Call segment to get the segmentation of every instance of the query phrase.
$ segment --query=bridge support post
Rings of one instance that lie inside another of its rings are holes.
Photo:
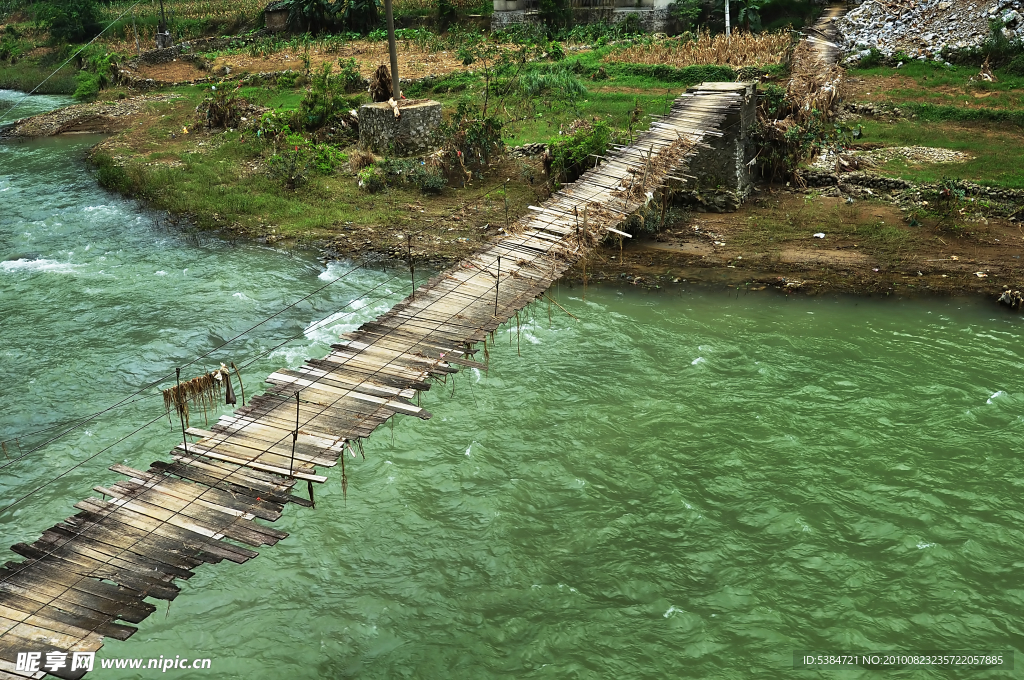
[[[705,83],[688,89],[687,93],[697,96],[720,94],[725,92],[738,94],[742,98],[738,104],[731,107],[721,126],[722,137],[711,137],[705,141],[712,147],[699,150],[688,164],[688,173],[698,178],[685,183],[678,195],[682,201],[697,204],[698,208],[711,212],[726,212],[736,210],[753,189],[753,178],[750,163],[754,157],[755,151],[750,131],[756,120],[756,82],[731,82],[727,83]]]

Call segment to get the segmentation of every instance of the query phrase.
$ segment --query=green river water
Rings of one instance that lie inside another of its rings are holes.
[[[1024,650],[1024,485],[1020,319],[982,301],[808,298],[687,288],[655,293],[615,288],[561,289],[557,299],[581,321],[535,306],[518,339],[500,331],[488,374],[470,368],[423,396],[433,420],[401,419],[368,439],[365,460],[351,461],[347,502],[335,470],[317,492],[317,509],[290,506],[275,526],[292,534],[248,563],[201,566],[169,608],[162,602],[128,642],[108,641],[97,658],[209,657],[210,670],[95,670],[98,678],[558,678],[1021,677],[1020,669],[794,670],[793,651]],[[155,388],[33,453],[32,448],[94,411],[119,401],[352,269],[352,262],[323,266],[310,254],[186,237],[143,208],[99,189],[82,156],[94,137],[0,144],[0,440],[21,437],[0,460],[2,506],[81,464],[0,516],[4,545],[31,540],[117,476],[105,468],[116,461],[145,469],[181,440],[165,418],[116,443],[162,413]],[[191,376],[229,359],[243,366],[247,397],[273,369],[321,355],[338,335],[377,315],[409,292],[405,272],[359,269],[183,372]],[[41,97],[31,105],[43,110],[59,100]]]

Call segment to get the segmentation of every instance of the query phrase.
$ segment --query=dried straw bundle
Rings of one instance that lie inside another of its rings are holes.
[[[370,80],[370,85],[368,89],[373,102],[387,102],[392,96],[392,81],[389,68],[385,65],[381,64],[374,73]]]
[[[630,169],[630,177],[621,181],[619,187],[610,193],[627,203],[631,210],[643,206],[651,201],[655,192],[663,185],[665,176],[677,170],[686,156],[694,150],[696,143],[692,138],[680,137],[641,165]],[[610,209],[600,202],[590,201],[575,214],[576,230],[567,240],[567,244],[556,247],[553,252],[560,257],[573,260],[578,258],[587,250],[595,246],[608,235],[608,227],[613,228],[624,221],[621,208]],[[528,224],[520,219],[512,231],[516,233]],[[585,183],[588,174],[584,174],[577,183]]]
[[[790,79],[786,88],[786,99],[796,123],[804,123],[815,115],[821,116],[824,121],[831,122],[838,113],[838,105],[842,98],[845,85],[844,77],[845,71],[836,64],[822,62],[814,48],[803,42],[795,51]]]
[[[730,38],[721,34],[713,36],[707,31],[698,33],[695,39],[670,39],[648,44],[635,45],[613,52],[604,59],[608,62],[622,62],[655,65],[669,65],[681,68],[694,65],[727,65],[735,67],[762,66],[778,63],[785,59],[793,46],[793,39],[788,31],[755,34],[734,32]]]
[[[204,419],[208,422],[207,411],[215,409],[226,388],[226,403],[235,404],[235,399],[228,370],[223,366],[219,369],[178,384],[163,391],[164,404],[168,417],[172,408],[184,420],[185,426],[189,427],[189,420],[190,402],[197,404],[203,409]]]

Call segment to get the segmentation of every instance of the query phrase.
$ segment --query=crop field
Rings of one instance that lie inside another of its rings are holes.
[[[753,34],[736,32],[730,38],[722,34],[713,36],[706,32],[699,33],[694,40],[682,38],[634,44],[611,53],[606,57],[606,61],[653,65],[668,65],[680,68],[695,65],[728,65],[733,67],[762,66],[778,63],[783,60],[794,44],[792,33],[787,30],[769,33]]]

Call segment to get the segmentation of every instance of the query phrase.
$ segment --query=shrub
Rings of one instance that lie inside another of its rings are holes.
[[[95,0],[50,0],[36,5],[36,18],[49,32],[52,41],[59,43],[76,43],[83,42],[93,37],[99,30],[99,6]]]
[[[1021,54],[1014,57],[1006,67],[1005,70],[1012,75],[1020,76],[1024,76],[1024,54]]]
[[[348,156],[333,146],[326,144],[317,144],[313,149],[311,163],[312,167],[318,174],[325,175],[329,175],[334,174],[339,167],[348,162]]]
[[[561,43],[553,41],[548,45],[548,57],[553,61],[560,61],[566,57],[566,53]]]
[[[272,110],[264,113],[261,118],[259,126],[257,130],[257,136],[267,139],[283,139],[291,134],[291,122],[292,118],[291,114],[286,113],[276,110]]]
[[[369,32],[372,28],[380,23],[380,3],[376,0],[344,0],[344,5],[338,15],[342,26],[348,30],[362,34]]]
[[[877,48],[872,47],[869,54],[863,57],[854,63],[854,67],[864,69],[877,67],[883,62],[883,54]]]
[[[345,94],[351,75],[331,76],[332,64],[324,63],[320,69],[312,75],[310,86],[306,90],[296,114],[298,127],[309,130],[316,130],[325,125],[335,116],[351,108],[351,104]]]
[[[456,165],[461,166],[466,170],[480,174],[489,164],[492,157],[505,149],[500,135],[504,122],[495,116],[485,117],[474,107],[466,102],[461,102],[454,116],[438,127],[438,138],[440,142],[441,156],[447,159],[446,170],[454,170]]]
[[[307,182],[312,162],[311,155],[308,150],[300,146],[296,146],[281,154],[275,154],[268,160],[267,167],[269,175],[274,179],[280,182],[289,190],[295,190]]]
[[[571,124],[567,136],[553,138],[549,143],[550,165],[550,176],[553,180],[561,182],[573,182],[589,167],[591,155],[604,155],[612,138],[611,127],[604,121],[588,121],[578,120]]]
[[[339,70],[338,78],[343,86],[343,90],[347,93],[357,92],[363,90],[364,82],[359,70],[358,64],[354,58],[350,58],[346,60],[339,58],[338,62]]]
[[[379,164],[377,168],[385,183],[389,186],[408,183],[412,184],[425,193],[439,194],[448,181],[437,168],[427,165],[424,161],[413,159],[387,159]]]
[[[691,31],[695,29],[698,20],[702,12],[702,5],[700,0],[678,0],[668,5],[668,12],[670,19],[675,23],[675,27],[678,32]]]
[[[330,0],[286,0],[289,11],[287,22],[290,29],[315,33],[324,30],[334,23],[338,12],[337,6]]]
[[[246,104],[245,100],[237,96],[238,89],[222,85],[219,89],[215,86],[211,86],[210,94],[198,108],[201,113],[205,107],[205,123],[207,127],[216,128],[238,128],[241,122],[242,107]]]
[[[77,86],[73,94],[75,99],[86,101],[90,101],[96,97],[100,90],[100,79],[97,74],[86,71],[80,71],[75,77]]]
[[[376,193],[383,190],[386,186],[384,178],[376,166],[369,166],[359,171],[357,176],[358,180],[358,186],[362,189],[370,193]]]
[[[550,32],[568,28],[572,23],[572,9],[569,0],[539,0],[538,5],[538,12],[541,19]]]

